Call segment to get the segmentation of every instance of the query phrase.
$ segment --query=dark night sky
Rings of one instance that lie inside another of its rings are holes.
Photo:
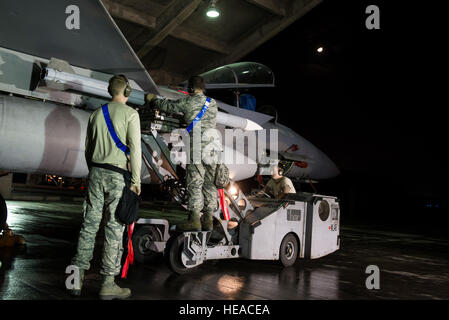
[[[326,0],[308,14],[241,60],[260,62],[270,67],[275,72],[277,88],[267,94],[255,91],[258,104],[272,104],[277,108],[280,122],[292,128],[330,156],[338,165],[346,182],[338,187],[345,192],[352,188],[385,191],[390,195],[397,194],[405,199],[420,201],[419,206],[432,199],[447,211],[449,167],[444,135],[447,125],[441,109],[448,104],[443,96],[447,91],[443,86],[447,68],[445,43],[444,12],[437,1],[426,4],[416,1],[374,1]],[[380,30],[367,30],[365,26],[365,7],[375,3],[380,9]],[[320,46],[324,47],[324,54],[318,54],[315,49]]]

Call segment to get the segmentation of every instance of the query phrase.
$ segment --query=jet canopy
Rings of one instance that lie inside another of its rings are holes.
[[[274,87],[274,75],[271,69],[264,65],[253,62],[240,62],[219,67],[210,71],[206,72],[201,75],[205,81],[207,89],[244,88]]]

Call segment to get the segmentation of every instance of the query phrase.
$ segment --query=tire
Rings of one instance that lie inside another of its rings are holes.
[[[158,242],[163,240],[159,232],[155,226],[145,225],[138,228],[136,232],[133,235],[132,240],[134,251],[134,255],[137,262],[142,263],[147,263],[152,262],[156,260],[162,256],[162,253],[158,253],[150,250],[146,246],[150,241],[154,241]]]
[[[7,220],[7,207],[6,202],[0,193],[0,231],[2,231],[6,224]]]
[[[190,273],[194,268],[186,268],[183,264],[181,259],[181,255],[183,250],[184,242],[184,235],[180,234],[179,236],[174,237],[169,241],[168,246],[168,264],[170,269],[174,272],[180,275]]]
[[[297,239],[296,238],[293,234],[287,234],[281,242],[279,255],[281,263],[286,267],[290,267],[291,266],[296,262],[298,255],[299,248]]]

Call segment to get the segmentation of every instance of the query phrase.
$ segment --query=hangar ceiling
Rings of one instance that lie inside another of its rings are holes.
[[[220,17],[213,19],[206,16],[210,0],[101,0],[144,65],[156,83],[162,85],[176,84],[186,79],[189,75],[201,73],[225,64],[236,62],[304,15],[323,0],[220,0],[215,3],[220,12]]]

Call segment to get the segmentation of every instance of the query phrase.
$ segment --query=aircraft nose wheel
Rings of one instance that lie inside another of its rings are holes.
[[[292,266],[296,261],[298,256],[298,242],[295,236],[291,234],[287,234],[282,241],[280,248],[280,260],[282,264],[286,267]]]

